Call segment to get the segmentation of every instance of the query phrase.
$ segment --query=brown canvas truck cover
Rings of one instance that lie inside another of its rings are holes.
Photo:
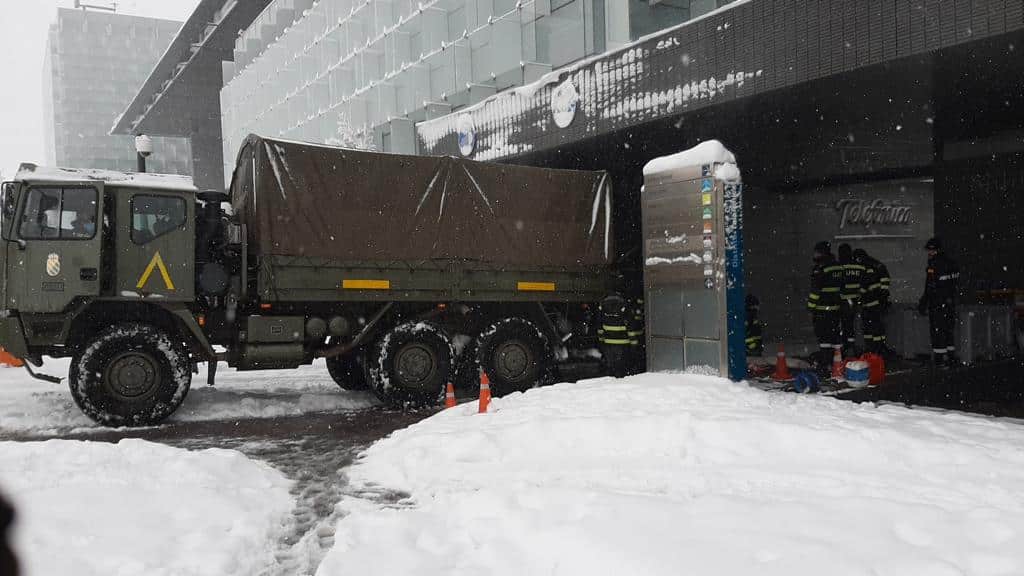
[[[297,257],[363,264],[426,261],[478,262],[494,269],[606,268],[612,260],[610,183],[606,173],[547,169],[479,162],[456,158],[385,154],[249,136],[240,150],[231,185],[232,207],[247,226],[250,251],[262,257]]]

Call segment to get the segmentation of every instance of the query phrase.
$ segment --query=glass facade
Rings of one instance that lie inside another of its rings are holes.
[[[43,91],[46,154],[48,163],[64,167],[134,171],[137,166],[134,137],[125,135],[110,136],[109,132],[118,116],[144,82],[180,27],[177,22],[82,10],[59,9],[56,22],[50,27],[44,64]],[[187,138],[154,138],[154,152],[148,161],[148,170],[155,172],[191,174],[191,155]]]
[[[722,0],[275,0],[236,40],[234,63],[225,63],[221,101],[226,175],[230,173],[237,149],[248,133],[301,140],[392,149],[391,121],[400,118],[415,122],[443,115],[481,100],[504,89],[531,82],[551,70],[622,45],[638,36],[686,21],[726,3]]]
[[[630,37],[634,40],[644,36],[704,15],[730,3],[734,0],[628,0],[630,5]]]

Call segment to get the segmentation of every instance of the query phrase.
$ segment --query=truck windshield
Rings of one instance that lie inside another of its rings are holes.
[[[4,182],[0,191],[0,231],[3,239],[9,239],[11,225],[14,219],[17,203],[17,186],[15,182]]]
[[[19,236],[24,239],[90,239],[95,235],[97,218],[97,194],[94,188],[86,188],[33,187],[29,189],[19,230]]]

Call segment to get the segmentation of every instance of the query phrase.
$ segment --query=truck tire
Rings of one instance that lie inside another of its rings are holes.
[[[354,391],[365,390],[369,387],[361,356],[364,352],[360,351],[332,357],[325,360],[329,374],[337,385],[344,390]]]
[[[477,345],[477,364],[488,374],[492,394],[498,396],[517,391],[524,391],[540,383],[547,374],[551,364],[552,353],[546,338],[533,322],[520,318],[506,318],[496,322],[482,332]]]
[[[85,414],[98,423],[107,426],[139,426],[156,424],[174,412],[181,404],[189,389],[192,375],[189,356],[181,344],[156,327],[139,323],[126,323],[112,327],[101,333],[74,357],[70,368],[69,385],[74,401]]]
[[[439,402],[452,375],[454,351],[451,341],[445,332],[435,325],[424,322],[411,322],[394,327],[381,340],[376,347],[376,354],[370,356],[371,366],[369,373],[371,387],[381,401],[392,407],[415,407],[433,405]]]

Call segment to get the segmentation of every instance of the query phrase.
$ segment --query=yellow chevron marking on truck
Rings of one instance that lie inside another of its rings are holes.
[[[155,269],[159,269],[160,274],[167,290],[174,291],[175,287],[164,262],[158,250],[152,258],[139,280],[136,286],[137,289],[143,289],[149,281],[150,277]]]
[[[517,283],[517,289],[520,291],[541,291],[552,292],[556,290],[556,284],[553,282],[521,282],[523,281]]]
[[[342,289],[388,290],[391,288],[389,280],[356,279],[346,279],[342,281]]]

